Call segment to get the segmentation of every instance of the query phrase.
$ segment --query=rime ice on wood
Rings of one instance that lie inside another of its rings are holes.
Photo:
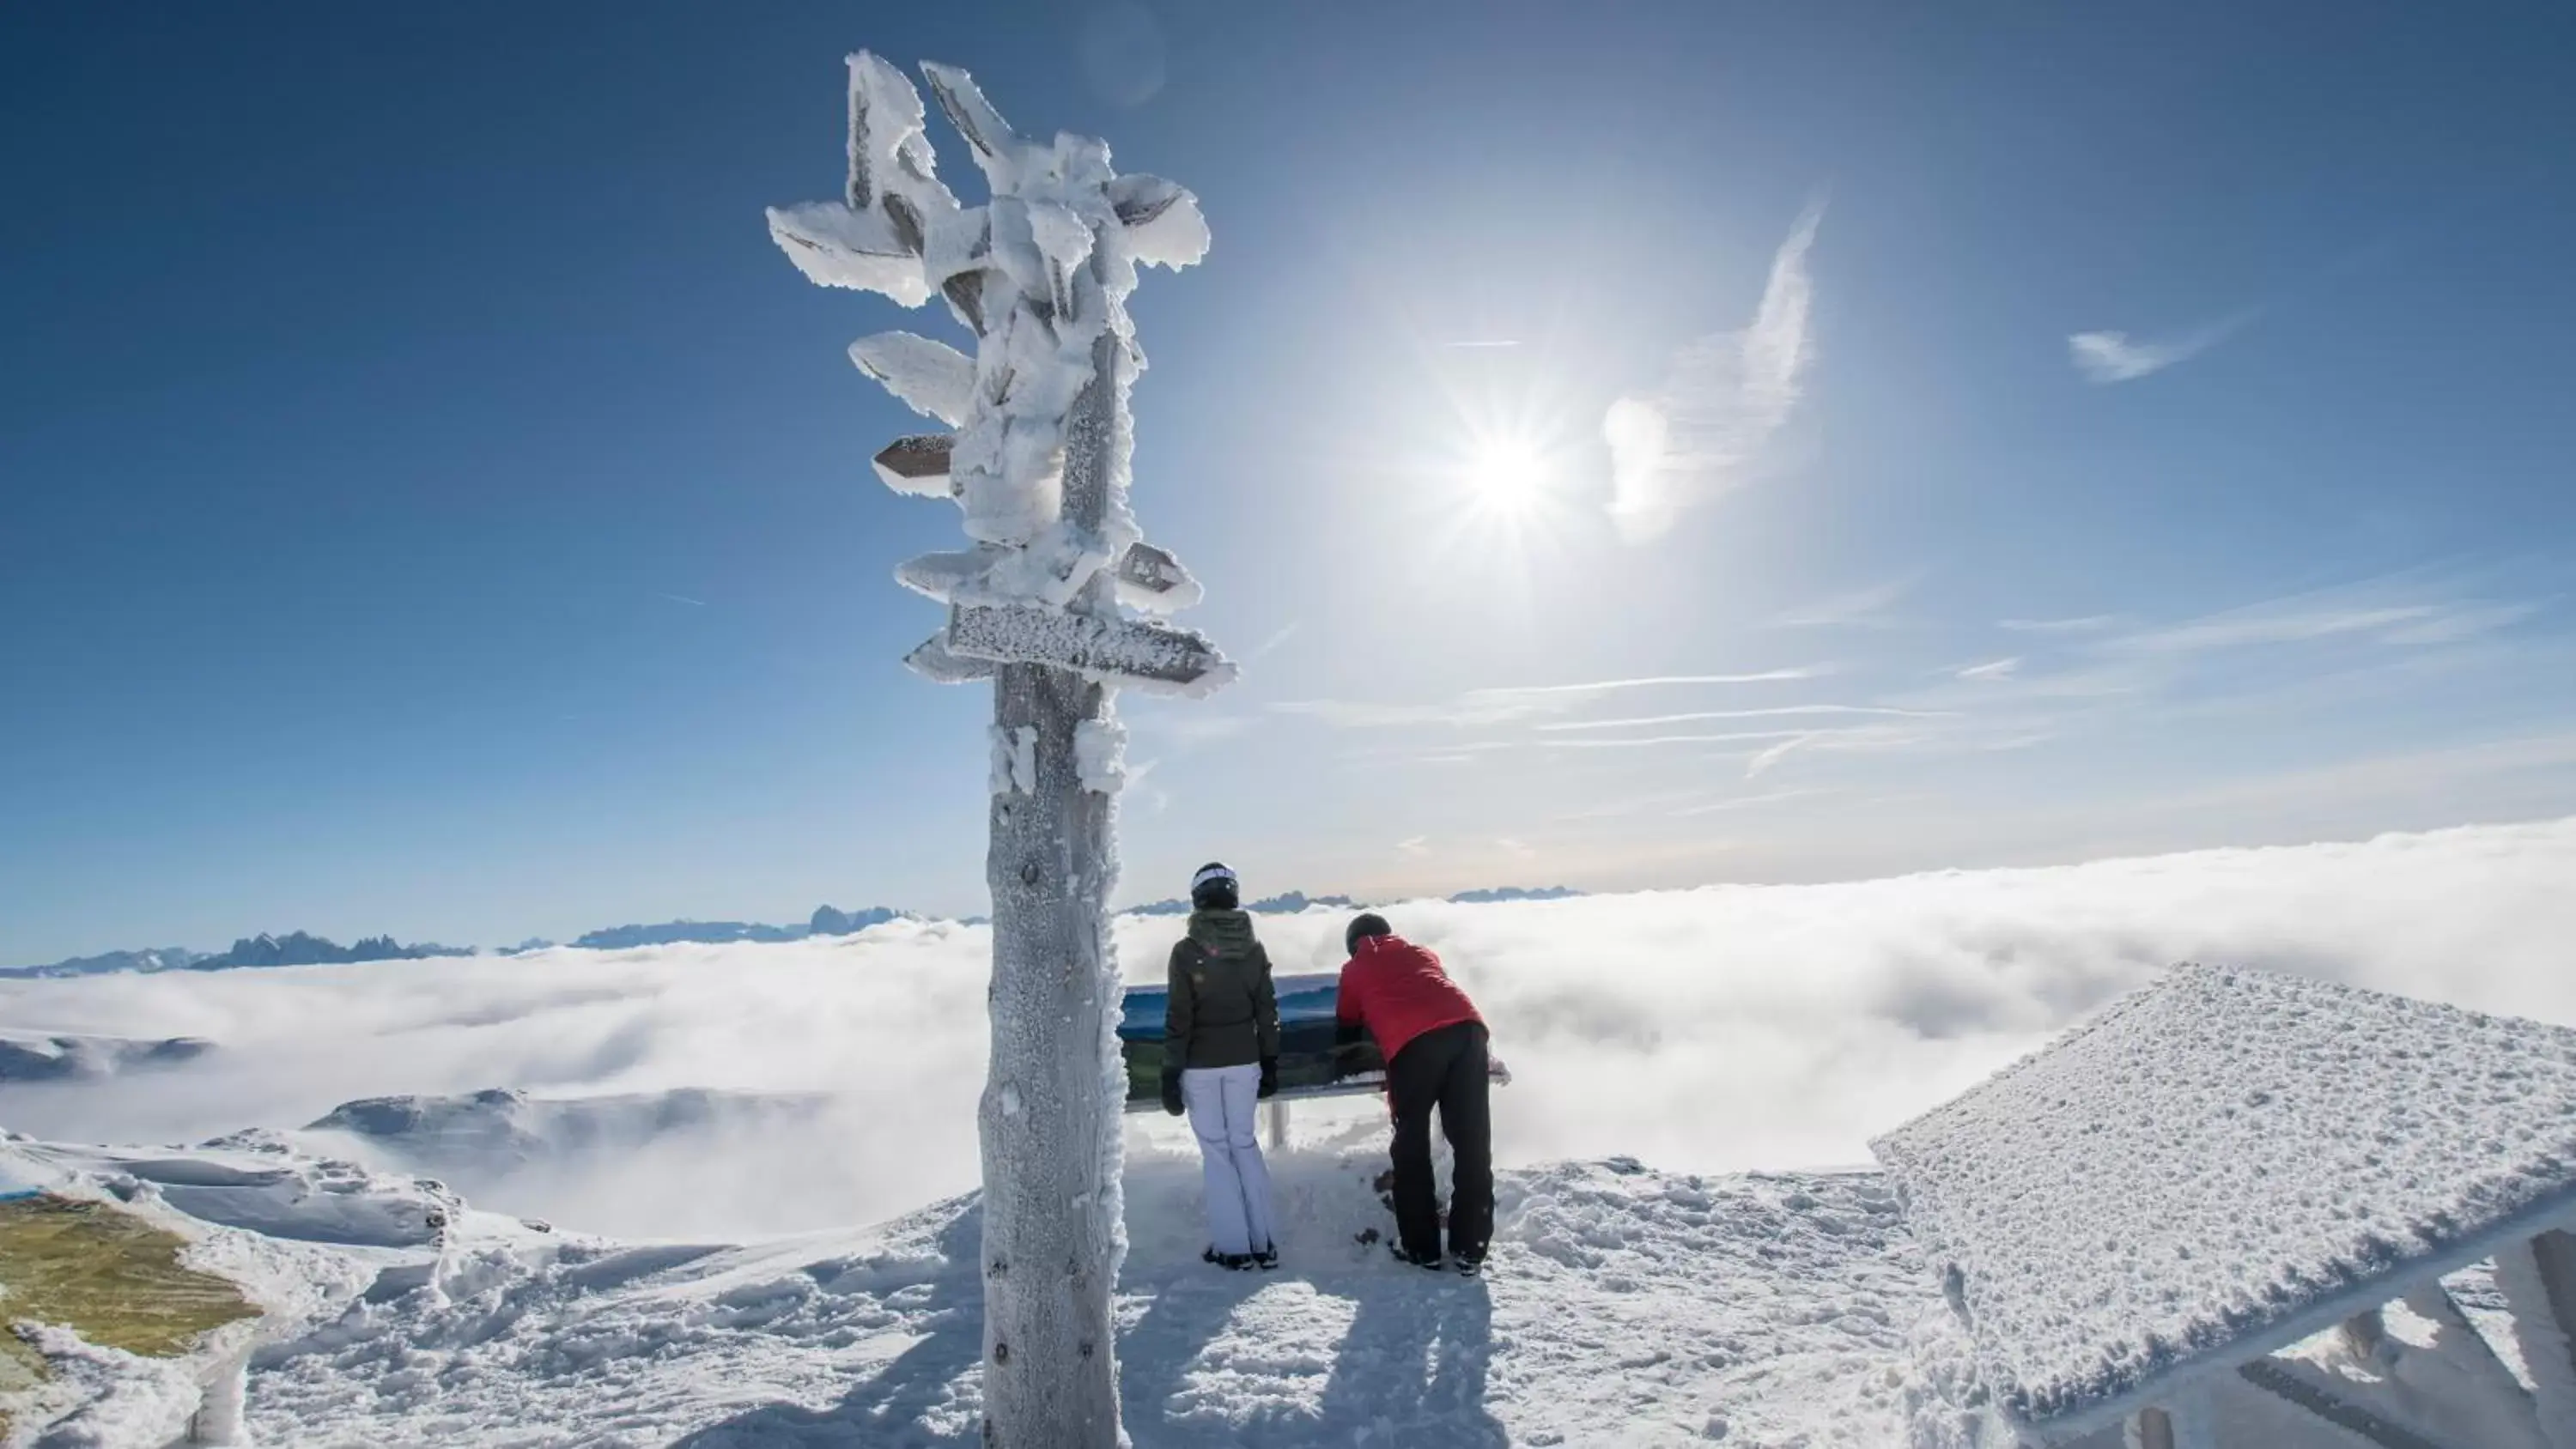
[[[957,654],[994,660],[1043,662],[1091,676],[1161,692],[1201,695],[1231,679],[1232,667],[1197,633],[1042,609],[986,607],[957,609],[949,633],[949,647]]]
[[[2576,1213],[2576,1032],[2283,975],[2186,966],[1994,1079],[1872,1144],[1903,1185],[1909,1219],[1972,1344],[1985,1388],[2014,1425],[2054,1444],[2144,1407],[2257,1390],[2343,1425],[2385,1424],[2379,1444],[2576,1449],[2576,1375],[2565,1332],[2576,1316]],[[2375,1333],[2379,1306],[2402,1297],[2418,1319],[2459,1321],[2448,1348],[2458,1402],[2418,1415],[2403,1401],[2365,1402],[2296,1359],[2263,1356],[2339,1323],[2364,1354],[2396,1355]],[[2435,1280],[2492,1253],[2537,1392],[2499,1371]],[[2476,1415],[2505,1426],[2465,1440],[2450,1432]],[[2563,1256],[2564,1292],[2550,1292],[2538,1266]]]
[[[1143,363],[1124,304],[1142,263],[1176,268],[1198,261],[1209,239],[1193,195],[1163,178],[1113,173],[1105,143],[1064,133],[1043,144],[1016,134],[962,69],[926,63],[931,91],[989,182],[989,203],[967,208],[938,179],[920,92],[892,65],[863,52],[850,58],[849,178],[843,199],[771,210],[771,235],[813,282],[876,291],[908,307],[939,297],[975,340],[973,355],[906,331],[880,333],[852,344],[853,363],[907,404],[955,431],[898,438],[872,459],[878,478],[900,494],[953,500],[971,547],[916,557],[897,570],[900,583],[950,607],[949,624],[905,659],[934,682],[995,681],[989,881],[993,892],[992,1070],[979,1120],[985,1183],[985,1443],[996,1446],[1109,1446],[1119,1442],[1110,1295],[1122,1249],[1118,1104],[1124,1088],[1114,1037],[1119,987],[1102,911],[1116,873],[1110,802],[1125,773],[1111,699],[1120,686],[1201,695],[1232,679],[1234,667],[1201,635],[1125,615],[1121,605],[1164,614],[1198,601],[1199,585],[1169,552],[1144,543],[1127,503],[1132,438],[1126,398]]]
[[[1075,731],[1075,747],[1078,776],[1084,789],[1100,794],[1113,794],[1122,788],[1127,777],[1124,756],[1126,730],[1115,719],[1104,719],[1082,722]]]

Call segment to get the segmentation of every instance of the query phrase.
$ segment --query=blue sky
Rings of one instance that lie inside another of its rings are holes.
[[[2542,7],[1934,7],[1897,5],[475,6],[9,7],[0,30],[0,961],[301,928],[491,943],[669,916],[797,919],[819,901],[980,910],[985,699],[917,682],[896,663],[938,620],[889,570],[958,537],[954,511],[885,492],[865,456],[919,421],[847,366],[850,338],[945,319],[807,284],[766,239],[761,208],[836,192],[845,50],[965,64],[1024,130],[1080,129],[1198,192],[1216,240],[1203,266],[1144,279],[1136,510],[1210,587],[1192,620],[1248,661],[1243,683],[1207,704],[1135,704],[1126,897],[1166,896],[1212,855],[1266,887],[1384,893],[1559,880],[1596,888],[1804,878],[2335,836],[2576,811],[2576,410],[2566,403],[2576,291],[2569,27]],[[1604,422],[1658,418],[1665,447],[1616,455]],[[954,139],[933,126],[953,182],[977,190]]]

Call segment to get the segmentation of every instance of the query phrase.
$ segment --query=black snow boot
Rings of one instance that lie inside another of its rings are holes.
[[[1398,1240],[1392,1240],[1389,1245],[1391,1254],[1398,1262],[1435,1271],[1441,1270],[1444,1265],[1443,1257],[1437,1252],[1426,1255],[1417,1254],[1410,1251]]]
[[[1252,1254],[1223,1254],[1211,1246],[1203,1251],[1203,1262],[1231,1271],[1242,1271],[1252,1269],[1256,1260]]]
[[[1281,1263],[1276,1243],[1265,1245],[1251,1255],[1252,1263],[1261,1271],[1275,1271]]]

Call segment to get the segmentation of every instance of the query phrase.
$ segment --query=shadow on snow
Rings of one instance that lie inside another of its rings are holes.
[[[1152,1284],[1146,1313],[1120,1334],[1120,1378],[1125,1427],[1138,1449],[1224,1441],[1291,1449],[1295,1446],[1379,1442],[1437,1449],[1478,1449],[1509,1444],[1509,1437],[1484,1406],[1492,1346],[1490,1298],[1485,1284],[1397,1268],[1357,1268],[1311,1275],[1175,1272]],[[978,1259],[981,1214],[970,1210],[941,1234],[941,1251],[962,1269],[941,1276],[933,1304],[915,1323],[929,1331],[825,1410],[780,1403],[758,1406],[683,1436],[670,1449],[835,1449],[841,1446],[953,1446],[981,1439],[976,1378],[981,1354],[981,1297],[971,1269]],[[1332,1355],[1319,1397],[1306,1402],[1204,1406],[1187,1392],[1193,1367],[1246,1307],[1265,1292],[1303,1288],[1350,1305],[1354,1316]]]

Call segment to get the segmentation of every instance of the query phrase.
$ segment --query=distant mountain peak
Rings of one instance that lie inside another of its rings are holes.
[[[576,938],[572,945],[592,949],[635,949],[648,946],[682,943],[720,944],[789,942],[816,936],[843,936],[896,920],[918,919],[911,912],[879,906],[846,911],[827,904],[817,908],[804,926],[778,926],[755,922],[675,920],[656,924],[632,924],[591,932]]]
[[[1446,898],[1458,904],[1489,904],[1517,901],[1544,901],[1580,897],[1583,891],[1560,885],[1541,887],[1502,887],[1467,890]],[[1293,914],[1315,907],[1348,909],[1367,904],[1345,894],[1311,896],[1292,890],[1248,903],[1243,909],[1260,914]],[[1130,906],[1116,914],[1134,916],[1173,916],[1186,914],[1192,909],[1188,900],[1173,898]]]
[[[210,955],[182,948],[157,948],[70,959],[44,965],[0,970],[0,977],[70,977],[129,971],[148,972],[180,969],[206,971],[248,967],[271,967],[416,959],[473,954],[467,951],[426,943],[404,945],[389,935],[368,936],[345,948],[328,938],[298,930],[279,935],[265,932],[237,939],[229,950]]]
[[[237,939],[227,951],[211,955],[176,947],[118,951],[35,966],[0,969],[0,978],[67,977],[132,971],[215,970],[404,960],[471,955],[476,951],[428,942],[403,943],[384,933],[346,945],[297,929],[281,935],[265,932]],[[803,925],[782,926],[753,922],[680,919],[653,924],[628,924],[585,933],[570,944],[591,950],[629,950],[669,944],[782,943],[817,937],[844,936],[896,921],[923,919],[911,912],[881,905],[847,910],[827,904],[818,906]],[[1294,914],[1314,908],[1351,909],[1364,904],[1344,894],[1313,895],[1291,890],[1250,902],[1244,909],[1259,914]],[[1583,894],[1566,886],[1486,888],[1461,892],[1447,899],[1462,904],[1557,900]],[[1116,914],[1131,916],[1179,916],[1191,910],[1187,900],[1169,899],[1131,906]],[[532,938],[511,949],[522,952],[547,948],[553,943]],[[983,917],[965,917],[958,924],[986,925]]]
[[[1567,886],[1559,885],[1533,888],[1504,887],[1464,891],[1448,897],[1449,902],[1459,904],[1489,904],[1518,901],[1545,901],[1580,897],[1584,892]]]

